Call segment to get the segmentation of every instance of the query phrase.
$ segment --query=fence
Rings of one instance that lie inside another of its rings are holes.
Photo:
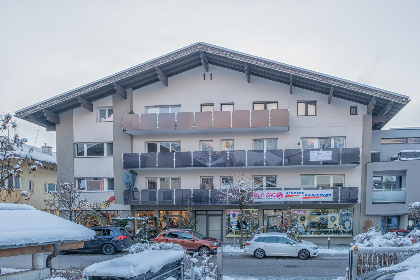
[[[420,248],[407,247],[391,248],[370,248],[372,247],[358,248],[357,246],[349,251],[349,264],[347,278],[349,280],[362,280],[375,279],[380,274],[375,270],[377,270],[383,267],[388,267],[402,262],[406,259],[417,253],[420,253]],[[397,271],[389,271],[389,273],[393,273]]]

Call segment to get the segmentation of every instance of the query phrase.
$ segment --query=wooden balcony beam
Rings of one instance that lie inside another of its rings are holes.
[[[386,116],[372,116],[372,123],[382,123],[386,121]]]
[[[116,93],[122,97],[122,98],[127,99],[127,92],[123,87],[118,84],[119,83],[114,82],[114,87],[116,91]]]
[[[158,66],[155,66],[155,69],[159,80],[167,87],[168,85],[168,79],[167,77]]]
[[[201,50],[200,53],[201,62],[203,66],[207,73],[208,71],[209,73],[209,65],[204,53]]]
[[[328,104],[332,104],[331,103],[333,97],[334,87],[332,86],[330,90],[330,92],[328,98]]]
[[[367,106],[367,113],[368,115],[372,113],[373,110],[376,103],[376,99],[374,96]]]
[[[294,75],[290,74],[290,94],[292,94],[293,80],[293,76]]]
[[[245,75],[248,83],[250,83],[250,71],[248,65],[245,65]]]
[[[60,116],[48,110],[44,109],[43,112],[44,115],[47,120],[53,123],[58,124],[60,123],[59,117]]]
[[[90,102],[86,99],[80,96],[78,97],[77,97],[79,104],[80,102],[81,107],[82,107],[91,112],[93,112],[93,103]]]
[[[390,101],[386,107],[384,108],[380,114],[380,116],[384,116],[391,110],[393,105],[393,101]]]

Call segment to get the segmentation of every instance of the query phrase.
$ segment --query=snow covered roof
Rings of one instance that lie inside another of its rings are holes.
[[[59,124],[59,114],[66,111],[82,106],[91,110],[92,102],[116,93],[126,98],[126,88],[138,89],[163,80],[166,86],[169,78],[200,66],[209,72],[209,66],[213,65],[244,73],[249,81],[252,76],[258,77],[324,94],[330,97],[342,99],[368,106],[373,116],[380,117],[377,122],[372,123],[372,129],[380,129],[400,111],[411,100],[407,96],[347,80],[286,64],[254,56],[202,42],[199,42],[130,68],[96,81],[53,97],[22,109],[15,112],[17,117],[45,127],[49,130],[55,130],[55,124]]]
[[[85,227],[51,214],[38,210],[31,206],[23,204],[18,204],[0,203],[0,219],[1,223],[0,230],[0,248],[18,247],[47,244],[59,241],[63,243],[88,240],[94,238],[95,232]]]
[[[23,144],[21,149],[16,152],[20,153],[22,155],[29,155],[33,160],[42,162],[43,163],[57,164],[56,155],[56,153],[52,153],[52,155],[47,154],[42,152],[42,149],[37,147],[32,146],[25,144]]]

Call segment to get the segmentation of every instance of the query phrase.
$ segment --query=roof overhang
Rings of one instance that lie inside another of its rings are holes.
[[[330,103],[332,97],[341,99],[368,106],[368,112],[373,115],[372,130],[379,130],[394,117],[410,100],[408,96],[403,95],[312,71],[223,48],[205,43],[197,43],[165,55],[72,90],[17,111],[15,115],[20,118],[47,128],[47,130],[54,130],[55,126],[59,121],[59,114],[72,109],[82,106],[88,109],[92,102],[116,93],[124,97],[125,89],[130,88],[134,90],[154,83],[163,82],[166,86],[169,78],[202,65],[207,72],[210,64],[236,71],[243,72],[249,82],[250,76],[256,76],[262,78],[327,95]]]

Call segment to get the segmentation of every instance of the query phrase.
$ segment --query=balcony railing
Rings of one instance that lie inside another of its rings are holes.
[[[331,149],[314,149],[310,150],[290,149],[266,150],[268,151],[256,150],[214,151],[175,152],[143,153],[123,153],[123,169],[164,168],[200,168],[259,167],[307,166],[338,165],[356,165],[360,164],[360,148],[333,148]]]
[[[289,113],[287,109],[276,109],[272,110],[239,110],[233,111],[197,112],[162,113],[140,114],[128,114],[123,116],[123,131],[131,135],[150,134],[155,134],[168,132],[173,133],[208,133],[222,131],[288,131],[289,123]]]
[[[406,199],[406,189],[394,190],[380,189],[382,190],[373,189],[372,192],[372,203],[376,204],[377,203],[405,203]]]
[[[227,189],[163,189],[157,190],[145,189],[139,190],[136,189],[132,190],[124,190],[124,205],[178,205],[182,206],[187,205],[238,205],[238,202],[231,190]],[[359,188],[355,187],[343,187],[341,188],[328,188],[322,189],[316,188],[294,189],[289,189],[273,188],[268,191],[271,192],[282,193],[281,197],[277,196],[278,199],[254,199],[254,205],[268,205],[291,204],[353,204],[358,203],[358,192]],[[302,193],[310,194],[316,192],[324,192],[328,195],[327,199],[304,200],[287,199],[287,192]],[[253,198],[260,197],[264,191],[260,192],[256,191]],[[251,192],[249,195],[253,195]],[[258,192],[260,195],[256,195]]]

